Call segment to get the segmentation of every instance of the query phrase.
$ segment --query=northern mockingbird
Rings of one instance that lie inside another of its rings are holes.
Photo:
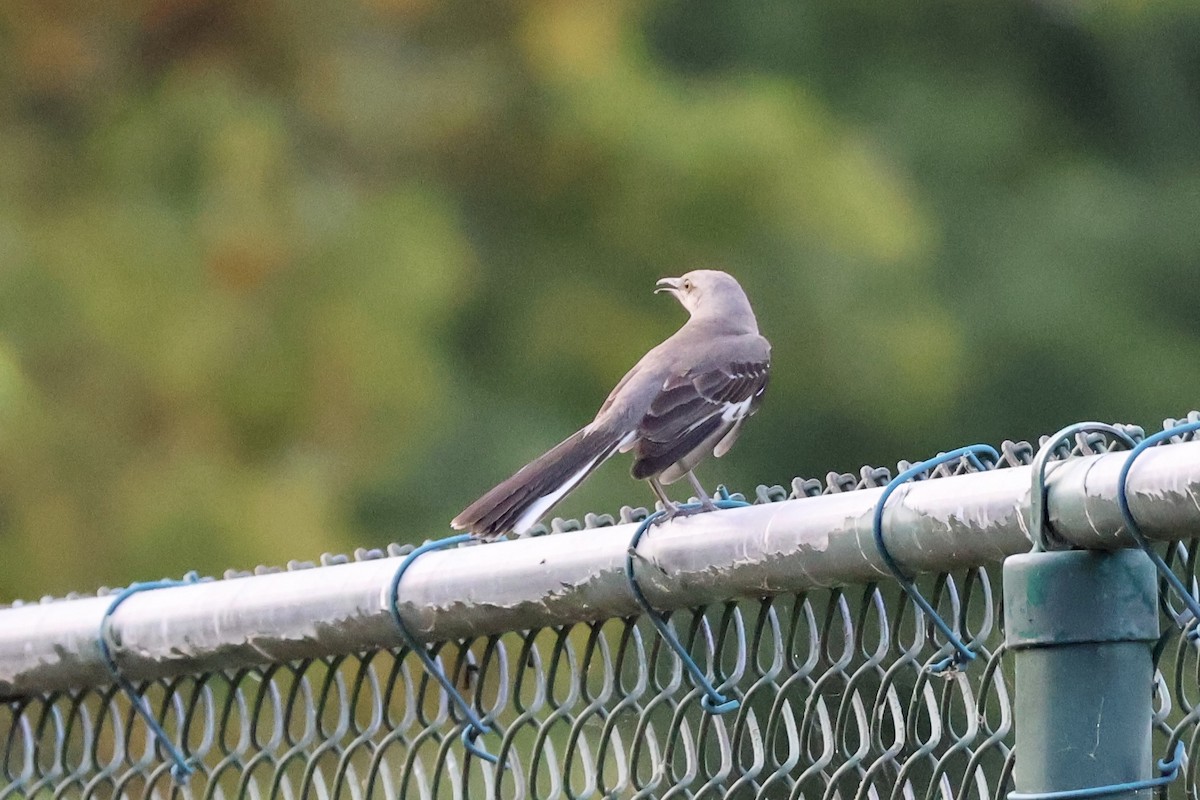
[[[452,527],[487,538],[510,532],[524,533],[615,452],[633,452],[632,477],[647,480],[670,517],[681,513],[662,487],[686,476],[701,500],[701,511],[715,507],[691,470],[707,455],[723,456],[735,442],[744,420],[757,410],[768,382],[770,343],[759,334],[756,319],[746,296],[734,278],[719,270],[695,270],[680,277],[658,280],[655,291],[673,294],[691,316],[677,332],[649,352],[617,383],[592,422],[476,500],[451,522]]]

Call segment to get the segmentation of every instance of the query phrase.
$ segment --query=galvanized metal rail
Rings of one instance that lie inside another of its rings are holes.
[[[401,643],[388,613],[386,590],[400,559],[381,559],[318,569],[215,581],[146,593],[129,599],[111,625],[124,674],[135,680],[358,652]],[[888,575],[872,542],[871,517],[881,490],[865,490],[764,504],[678,520],[654,529],[638,549],[645,562],[641,581],[649,601],[663,610],[696,606],[740,596],[750,597],[886,579]],[[632,526],[617,526],[431,553],[414,564],[402,582],[399,609],[411,630],[427,641],[439,641],[629,615],[638,611],[624,577],[624,560]],[[907,484],[891,497],[885,518],[889,550],[910,571],[942,571],[991,563],[1029,549],[1030,467],[1016,467]],[[96,636],[109,599],[100,597],[21,606],[0,611],[0,696],[14,697],[112,682],[97,649]],[[1117,476],[1126,455],[1118,452],[1075,458],[1052,467],[1048,481],[1048,510],[1055,534],[1082,547],[1101,549],[1129,546],[1116,500]],[[1160,446],[1139,459],[1128,484],[1131,509],[1149,538],[1178,539],[1180,530],[1200,530],[1200,441]]]

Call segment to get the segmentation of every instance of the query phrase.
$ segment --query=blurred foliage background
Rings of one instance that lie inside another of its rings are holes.
[[[11,0],[0,10],[0,599],[299,558],[442,535],[463,505],[589,419],[612,385],[641,354],[684,321],[680,307],[650,293],[657,277],[721,265],[742,280],[774,345],[775,375],[763,409],[730,457],[702,466],[701,478],[741,488],[924,456],[968,442],[1033,437],[1084,418],[1148,425],[1195,407],[1200,378],[1200,8],[1193,3],[939,2],[899,5],[858,0],[601,2],[366,0],[360,3],[187,0]],[[650,502],[619,457],[558,510],[568,516]]]

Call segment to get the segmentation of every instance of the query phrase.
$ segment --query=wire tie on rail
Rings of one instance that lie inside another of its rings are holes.
[[[701,707],[710,714],[720,715],[739,709],[740,701],[735,698],[727,698],[719,692],[693,659],[676,635],[666,615],[655,610],[643,593],[635,574],[635,560],[638,544],[648,529],[668,515],[664,509],[648,515],[639,525],[632,538],[626,554],[626,575],[628,583],[636,601],[646,615],[652,622],[660,635],[676,654],[696,684],[705,693],[701,700]],[[712,501],[718,510],[750,506],[748,502],[732,498],[724,486],[719,486],[718,497]],[[702,508],[702,503],[679,504],[678,509],[689,512]]]
[[[406,556],[391,579],[387,603],[388,610],[406,645],[421,661],[426,672],[438,682],[467,722],[460,739],[468,752],[489,763],[497,764],[499,759],[475,742],[479,737],[493,731],[474,710],[432,658],[423,644],[414,637],[402,619],[399,609],[398,590],[402,577],[416,559],[428,552],[450,548],[475,539],[471,534],[462,534],[428,542],[416,548]]]
[[[1065,427],[1049,437],[1039,449],[1031,462],[1032,474],[1032,488],[1030,504],[1030,535],[1033,543],[1032,552],[1045,552],[1051,549],[1049,518],[1047,503],[1046,470],[1049,462],[1055,451],[1063,444],[1081,433],[1096,432],[1105,433],[1120,441],[1132,450],[1136,449],[1134,440],[1127,432],[1113,425],[1091,421],[1076,423]]]
[[[1041,792],[1012,792],[1008,794],[1008,800],[1087,800],[1119,794],[1132,794],[1148,789],[1153,789],[1171,783],[1178,775],[1184,760],[1185,748],[1183,741],[1177,741],[1171,760],[1160,759],[1156,764],[1160,774],[1156,777],[1118,784],[1069,790]]]
[[[953,666],[964,664],[974,659],[977,655],[961,639],[921,593],[913,580],[890,553],[885,543],[883,533],[883,516],[886,504],[893,492],[903,484],[940,465],[966,458],[979,471],[986,469],[979,456],[986,455],[995,463],[999,461],[999,453],[989,445],[977,444],[956,449],[911,466],[899,474],[886,485],[876,505],[873,520],[873,530],[875,545],[886,566],[907,594],[931,620],[947,639],[955,651],[952,655],[930,666],[930,672],[940,673]]]
[[[1148,437],[1139,443],[1127,432],[1115,426],[1097,422],[1082,422],[1065,427],[1047,439],[1032,460],[1031,533],[1033,552],[1046,552],[1051,547],[1047,501],[1046,474],[1047,464],[1056,449],[1079,434],[1093,432],[1105,433],[1129,447],[1130,451],[1119,473],[1117,499],[1129,532],[1154,563],[1156,567],[1179,592],[1195,616],[1200,620],[1200,609],[1192,596],[1142,535],[1129,510],[1126,494],[1126,480],[1134,460],[1149,447],[1180,433],[1200,429],[1200,423],[1191,423]],[[1156,763],[1159,773],[1157,777],[1118,784],[1069,790],[1030,793],[1010,792],[1007,800],[1087,800],[1119,794],[1130,794],[1167,785],[1179,775],[1186,751],[1182,741],[1176,741],[1171,760],[1161,759]]]
[[[199,581],[199,574],[190,571],[181,581],[168,579],[134,583],[117,593],[102,616],[97,641],[98,647],[102,661],[115,682],[129,699],[132,707],[149,727],[153,740],[165,750],[173,763],[170,772],[177,785],[186,784],[194,769],[178,746],[174,744],[151,710],[145,697],[139,693],[130,679],[124,675],[116,661],[115,654],[118,644],[113,642],[111,628],[114,613],[127,599],[140,592],[191,585]]]
[[[1126,529],[1140,547],[1153,562],[1160,574],[1186,604],[1193,617],[1193,621],[1200,621],[1200,603],[1147,540],[1130,509],[1127,491],[1128,477],[1135,460],[1150,448],[1176,436],[1200,430],[1200,421],[1193,421],[1170,428],[1147,437],[1133,447],[1121,468],[1118,478],[1117,501],[1125,522]],[[1187,630],[1189,639],[1194,641],[1200,638],[1200,629],[1189,620],[1183,627]]]

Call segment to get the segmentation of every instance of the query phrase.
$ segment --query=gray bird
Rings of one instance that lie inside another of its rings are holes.
[[[770,343],[760,335],[755,316],[742,288],[733,277],[718,270],[696,270],[679,277],[659,280],[654,293],[667,292],[675,296],[691,316],[677,332],[647,353],[619,382],[600,408],[593,421],[472,503],[450,523],[453,528],[489,538],[508,532],[525,533],[613,453],[633,451],[632,477],[647,480],[670,518],[681,513],[662,487],[686,476],[700,499],[701,511],[716,508],[691,470],[709,454],[724,456],[738,437],[743,421],[757,410],[767,385],[770,365]]]

